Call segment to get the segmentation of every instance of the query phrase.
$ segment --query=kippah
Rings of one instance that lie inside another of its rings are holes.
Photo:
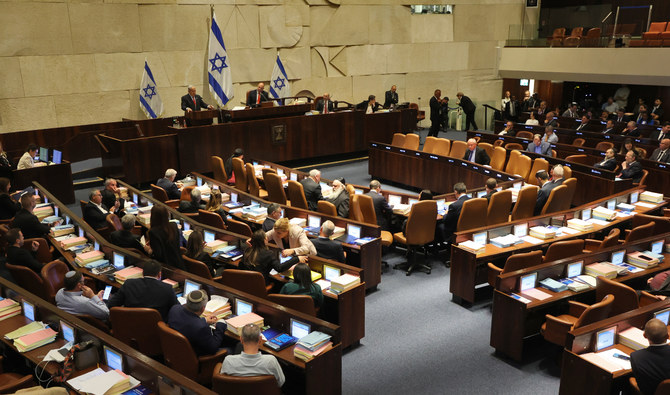
[[[65,278],[70,278],[74,277],[77,273],[76,271],[69,271],[65,274]]]
[[[199,290],[194,290],[196,291],[193,291],[187,295],[187,301],[191,303],[198,303],[202,302],[205,298],[205,294],[206,295],[203,291]]]

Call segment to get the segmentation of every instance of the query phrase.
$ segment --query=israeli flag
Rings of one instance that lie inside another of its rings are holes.
[[[229,61],[219,25],[216,21],[214,12],[212,10],[212,20],[209,38],[208,66],[209,90],[219,107],[223,107],[228,101],[234,97],[231,71],[229,65]]]
[[[290,97],[291,96],[289,83],[286,71],[280,59],[279,53],[278,53],[271,77],[270,84],[269,92],[272,97],[277,99],[282,98]]]
[[[163,103],[157,91],[156,84],[154,78],[145,58],[145,62],[143,76],[141,83],[139,95],[140,106],[142,110],[148,118],[157,118],[161,116],[163,112]]]

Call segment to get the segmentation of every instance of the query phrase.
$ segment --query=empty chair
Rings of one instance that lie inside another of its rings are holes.
[[[576,163],[583,164],[587,165],[588,156],[586,155],[581,154],[579,155],[570,155],[565,158],[566,161]]]
[[[41,273],[42,280],[45,287],[45,290],[49,297],[48,299],[51,303],[55,303],[55,298],[57,291],[64,287],[64,281],[65,275],[69,270],[68,266],[63,262],[59,260],[55,260],[43,266]]]
[[[435,147],[433,151],[434,154],[442,156],[449,156],[449,154],[451,147],[451,141],[447,139],[443,138],[437,138],[437,143],[436,141]]]
[[[493,154],[493,145],[492,145],[488,143],[479,143],[478,146],[479,147],[485,150],[488,156],[491,157]]]
[[[516,136],[517,138],[528,139],[532,140],[533,138],[533,133],[528,131],[520,131],[516,133]]]
[[[598,143],[597,143],[595,147],[595,150],[602,151],[604,152],[614,147],[614,144],[610,142],[606,141],[602,141]]]
[[[573,140],[572,145],[575,146],[580,147],[584,145],[585,141],[583,138],[577,138]]]
[[[248,189],[247,178],[243,160],[238,157],[233,157],[232,162],[233,172],[235,176],[235,188],[246,193]]]
[[[198,260],[196,260],[185,255],[182,255],[182,259],[186,267],[186,271],[193,274],[207,279],[212,281],[212,276],[210,271],[206,264]]]
[[[248,191],[253,196],[263,199],[267,198],[268,194],[266,190],[260,188],[260,186],[256,177],[255,170],[252,164],[246,162],[245,166],[246,170]]]
[[[611,247],[618,245],[618,242],[620,234],[620,229],[614,227],[610,232],[603,240],[585,239],[585,243],[584,250],[585,253],[596,252]]]
[[[526,183],[539,186],[536,175],[538,171],[543,170],[548,172],[549,166],[548,161],[542,158],[535,158],[533,162],[532,166],[526,177]]]
[[[247,377],[233,376],[220,373],[222,364],[220,363],[215,366],[212,381],[212,390],[218,394],[228,394],[251,395],[257,394],[270,395],[280,395],[281,392],[276,379],[273,375],[249,376]]]
[[[524,148],[521,144],[517,143],[508,143],[504,145],[507,150],[523,150]]]
[[[554,242],[548,247],[547,252],[545,256],[543,256],[543,262],[550,262],[583,254],[584,244],[584,240],[580,239],[572,240]]]
[[[465,154],[467,150],[467,143],[463,141],[452,141],[451,144],[451,149],[449,155],[449,157],[460,159],[462,159]]]
[[[13,393],[21,389],[35,386],[32,373],[25,376],[17,373],[4,373],[3,366],[4,361],[4,357],[0,355],[0,393],[5,394]]]
[[[660,40],[662,37],[662,33],[665,32],[667,26],[667,22],[654,22],[651,23],[648,31],[643,33],[642,36],[643,40],[647,41],[648,40]]]
[[[261,170],[263,180],[265,180],[266,174],[269,173],[277,174],[276,170],[272,168],[267,167],[263,167]]]
[[[635,228],[653,221],[655,224],[653,234],[661,234],[665,233],[670,232],[670,218],[652,215],[644,214],[639,214],[633,215],[632,224],[632,228]]]
[[[556,46],[562,46],[565,35],[566,29],[564,28],[556,28],[551,36],[547,37],[547,45],[551,47]]]
[[[563,46],[568,47],[578,47],[580,44],[582,37],[583,31],[583,27],[574,27],[576,28],[572,28],[570,36],[566,37],[565,38],[563,42]]]
[[[548,214],[560,211],[564,204],[568,190],[566,185],[559,185],[551,190],[550,194],[541,212],[541,216],[542,215]]]
[[[503,223],[509,221],[509,213],[512,206],[512,191],[508,189],[496,192],[492,195],[488,205],[487,218],[487,225],[493,225]]]
[[[567,332],[604,319],[608,317],[615,297],[612,295],[606,295],[601,301],[590,306],[582,303],[571,300],[569,302],[569,310],[568,314],[558,316],[558,317],[548,314],[546,316],[546,321],[541,328],[541,333],[546,340],[562,347],[566,346],[567,336]]]
[[[203,224],[211,226],[216,228],[225,230],[226,226],[221,216],[217,213],[212,211],[204,210],[201,209],[198,211],[199,215],[199,222]]]
[[[275,173],[269,172],[264,175],[264,180],[265,186],[268,192],[268,200],[272,202],[277,203],[281,205],[287,205],[287,200],[281,178]]]
[[[153,198],[163,203],[172,208],[177,208],[179,205],[179,199],[169,200],[167,193],[164,189],[154,184],[150,184],[151,192]]]
[[[589,29],[586,35],[583,39],[582,42],[582,46],[594,47],[599,46],[601,33],[601,29],[599,28],[592,28],[590,29]]]
[[[563,183],[567,188],[567,192],[565,197],[564,202],[560,210],[561,211],[571,208],[575,193],[576,192],[577,180],[576,178],[567,178]]]
[[[297,181],[289,180],[288,183],[288,198],[291,202],[291,206],[307,210],[309,209],[305,196],[304,191],[303,185]]]
[[[503,145],[504,141],[503,139],[499,139],[497,140],[493,143],[494,147],[499,147]]]
[[[110,319],[114,337],[118,339],[148,356],[158,356],[162,354],[162,349],[158,334],[157,324],[162,321],[161,315],[157,310],[150,308],[124,307],[112,307],[110,310]]]
[[[268,294],[267,299],[280,305],[293,309],[312,316],[316,316],[316,309],[312,297],[308,295],[294,295],[272,294]]]
[[[14,265],[7,263],[5,265],[18,285],[39,297],[49,302],[50,298],[43,281],[40,275],[39,275],[32,270],[24,266]]]
[[[336,217],[337,215],[337,210],[334,204],[330,202],[324,200],[320,200],[317,204],[317,212]]]
[[[404,146],[406,135],[402,133],[394,133],[393,136],[391,144],[393,146],[401,147]]]
[[[510,220],[513,221],[533,217],[534,209],[536,204],[537,198],[538,187],[533,185],[526,185],[518,193],[516,202],[511,214]]]
[[[498,170],[502,170],[505,164],[506,156],[506,152],[505,148],[497,146],[498,147],[494,146],[493,152],[490,158],[491,158],[490,165],[492,169]]]
[[[434,151],[437,145],[438,138],[436,137],[431,136],[427,136],[425,142],[424,140],[424,145],[422,151],[428,153],[434,153]]]
[[[596,277],[596,299],[600,299],[604,295],[610,294],[614,295],[615,299],[610,312],[610,316],[613,316],[627,312],[648,304],[659,301],[654,296],[644,291],[638,296],[637,292],[632,288],[625,284],[608,279],[603,276]]]
[[[530,157],[523,155],[518,151],[515,150],[510,153],[510,157],[507,165],[505,171],[507,173],[518,175],[525,179],[530,171],[532,161]],[[519,154],[513,156],[514,151]]]
[[[437,213],[437,203],[433,200],[425,200],[415,203],[412,207],[406,225],[405,232],[398,232],[393,235],[394,241],[407,246],[408,248],[407,252],[408,260],[407,264],[396,265],[394,268],[406,270],[406,275],[410,275],[412,271],[419,267],[425,269],[430,275],[431,269],[428,265],[416,263],[416,250],[421,247],[425,247],[428,244],[434,241]],[[464,203],[463,209],[466,208]]]
[[[419,135],[411,133],[410,133],[406,135],[405,140],[403,144],[403,148],[409,149],[412,150],[418,150],[420,143],[420,139]]]
[[[502,269],[490,262],[488,264],[488,283],[493,287],[495,287],[495,281],[496,277],[502,274],[511,272],[539,265],[542,263],[542,252],[539,250],[530,252],[514,254],[508,257]]]
[[[626,244],[631,243],[635,241],[650,237],[654,234],[654,230],[655,222],[648,222],[650,223],[633,228],[628,234],[623,242],[620,243]]]
[[[251,229],[248,224],[232,219],[228,219],[227,226],[227,230],[234,233],[247,237],[252,237],[252,233]]]
[[[227,176],[224,165],[224,162],[222,158],[218,156],[211,156],[210,161],[213,173],[213,178],[217,181],[222,183],[226,183],[229,177]]]
[[[484,198],[475,198],[466,200],[463,204],[457,224],[457,232],[465,231],[486,226],[487,222],[487,218],[482,214],[488,210],[488,201]]]
[[[227,269],[222,272],[221,278],[217,281],[224,285],[250,294],[262,298],[267,298],[267,289],[263,275],[261,273],[254,271],[241,270],[235,269]]]
[[[418,123],[425,119],[425,111],[421,110],[420,111],[417,103],[410,103],[409,108],[412,109],[416,109],[417,111],[417,123]]]

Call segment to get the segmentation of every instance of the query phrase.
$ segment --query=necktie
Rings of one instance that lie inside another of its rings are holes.
[[[195,98],[196,97],[192,97],[194,105],[194,109],[197,109],[197,106]]]
[[[328,103],[327,99],[324,103],[324,114],[327,114],[328,112]]]
[[[471,162],[475,162],[475,154],[476,150],[472,150],[471,152],[470,159]]]
[[[661,151],[658,156],[656,160],[656,161],[660,161],[663,156],[664,156],[665,152],[665,150],[663,151]]]
[[[257,92],[257,97],[256,104],[260,104],[260,92]]]

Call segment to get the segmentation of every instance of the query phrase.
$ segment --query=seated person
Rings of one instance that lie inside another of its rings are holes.
[[[25,238],[45,238],[49,232],[50,225],[42,224],[33,213],[36,204],[34,195],[26,193],[20,197],[21,208],[15,215],[10,227],[11,228],[19,228],[22,232]]]
[[[548,156],[552,156],[551,146],[550,143],[542,141],[540,134],[535,134],[532,142],[528,144],[527,151],[536,153]]]
[[[267,92],[264,91],[264,84],[265,83],[261,82],[257,85],[257,89],[250,91],[247,96],[247,101],[246,105],[252,108],[259,107],[261,102],[266,102],[270,100]]]
[[[267,216],[262,225],[262,230],[267,232],[273,229],[276,221],[281,218],[282,212],[280,205],[276,203],[271,203],[267,208]]]
[[[336,206],[337,215],[344,218],[347,218],[349,214],[349,194],[345,187],[343,179],[337,179],[332,182],[332,190],[330,194],[324,199]]]
[[[190,192],[190,201],[181,200],[179,204],[178,211],[184,213],[198,213],[198,209],[199,210],[206,207],[202,204],[201,197],[201,191],[197,188],[193,188]]]
[[[321,177],[321,173],[318,169],[313,169],[309,171],[309,176],[299,181],[303,187],[304,193],[308,206],[309,210],[316,211],[318,207],[318,201],[323,199],[320,183]]]
[[[17,170],[29,169],[34,167],[34,159],[38,151],[37,145],[33,144],[29,144],[27,148],[26,147],[26,152],[22,155],[17,165]]]
[[[564,169],[562,165],[561,164],[557,164],[552,167],[550,171],[551,181],[553,183],[559,185],[563,184],[564,179],[563,177],[564,173]]]
[[[462,159],[482,165],[490,165],[490,158],[486,150],[482,148],[477,146],[477,141],[474,139],[467,139],[467,149]]]
[[[649,347],[635,351],[630,354],[630,360],[633,374],[640,390],[645,395],[653,395],[661,382],[670,378],[670,345],[666,344],[668,337],[668,329],[666,325],[658,319],[654,318],[647,322],[644,329],[644,336],[649,342]]]
[[[242,148],[236,148],[232,154],[232,155],[227,158],[224,163],[224,168],[226,173],[229,178],[227,182],[230,184],[235,184],[235,177],[233,169],[232,160],[234,158],[240,158],[244,162],[244,152]]]
[[[180,189],[183,185],[179,182],[175,183],[174,181],[176,177],[177,173],[175,169],[167,169],[163,178],[159,179],[156,183],[157,186],[165,190],[167,194],[169,200],[173,200],[180,199],[181,195]]]
[[[131,232],[135,225],[135,215],[127,214],[121,218],[122,229],[115,231],[110,234],[110,242],[122,248],[133,248],[139,251],[145,250],[139,240],[139,237]]]
[[[626,138],[618,153],[620,155],[625,155],[628,151],[633,150],[637,152],[639,155],[639,152],[631,138]]]
[[[555,115],[555,113],[553,112],[548,112],[546,115],[545,120],[543,125],[549,127],[549,126],[553,128],[554,127],[558,127],[558,123],[556,119],[554,119]]]
[[[316,107],[316,111],[317,111],[324,114],[329,113],[333,111],[333,103],[330,99],[330,97],[329,93],[324,93],[322,97],[322,100],[317,103]]]
[[[542,137],[542,141],[545,142],[552,144],[558,143],[558,137],[554,132],[554,127],[546,127],[544,136]]]
[[[668,163],[670,162],[670,138],[666,138],[660,141],[659,147],[654,150],[651,155],[649,159],[653,161]],[[0,202],[2,197],[4,195],[0,195]],[[2,184],[0,182],[0,189]]]
[[[332,221],[328,220],[322,224],[318,238],[313,240],[312,242],[317,252],[317,256],[327,259],[338,261],[342,263],[346,261],[345,255],[341,243],[331,240],[330,237],[334,232],[335,226]]]
[[[266,233],[261,230],[256,230],[249,241],[250,247],[245,251],[243,260],[240,265],[242,269],[260,272],[264,276],[266,283],[270,283],[270,273],[272,269],[280,273],[290,269],[295,264],[301,262],[307,262],[307,256],[293,257],[285,262],[280,263],[277,251],[269,249],[266,244]]]
[[[500,135],[505,135],[513,137],[516,136],[516,132],[514,129],[514,123],[511,121],[507,121],[505,127],[502,131],[497,134]]]
[[[357,105],[356,108],[360,110],[365,110],[366,114],[371,114],[377,111],[381,108],[380,104],[376,102],[376,98],[375,95],[369,95],[368,100],[365,100]]]
[[[615,114],[614,114],[610,117],[614,122],[627,123],[630,121],[630,117],[626,115],[625,114],[625,110],[622,108],[618,108],[620,109],[617,109]]]
[[[6,262],[13,265],[28,267],[39,275],[43,266],[36,258],[36,253],[39,247],[39,242],[35,240],[32,242],[30,251],[24,248],[24,237],[22,231],[17,228],[11,228],[7,233],[5,237],[7,242]]]
[[[573,102],[568,109],[567,108],[565,112],[563,112],[562,117],[577,118],[577,115],[578,107],[577,103]]]
[[[299,226],[290,223],[287,218],[281,218],[275,222],[273,229],[266,233],[266,240],[275,244],[282,249],[282,257],[294,256],[316,255],[316,250],[313,244],[307,237],[303,228]]]
[[[608,111],[602,111],[599,120],[602,122],[607,122],[605,121],[609,120],[609,115],[610,115]]]
[[[64,288],[59,289],[55,297],[55,301],[58,308],[68,313],[76,315],[87,314],[103,321],[107,321],[109,317],[109,310],[102,298],[104,291],[101,290],[97,295],[84,283],[84,279],[81,273],[77,271],[70,271],[65,274],[64,283]]]
[[[485,198],[490,202],[490,199],[493,194],[497,192],[497,185],[498,187],[497,180],[494,178],[488,178],[485,185],[486,195],[482,196]]]
[[[243,352],[238,355],[229,355],[224,359],[221,369],[219,373],[234,376],[246,377],[268,375],[274,375],[280,388],[284,384],[285,378],[280,365],[277,360],[273,355],[261,354],[259,350],[264,341],[261,335],[261,328],[254,324],[247,324],[242,329],[240,338],[243,348]]]
[[[635,121],[629,121],[626,127],[620,134],[632,137],[638,137],[640,136],[640,132]]]
[[[164,206],[158,205],[153,205],[151,211],[150,223],[151,227],[147,233],[146,244],[144,247],[145,252],[154,259],[164,264],[166,264],[174,268],[186,270],[181,257],[180,249],[183,237],[180,232],[176,223],[169,221],[169,212]]]
[[[102,200],[102,204],[106,207],[119,207],[115,212],[119,217],[123,217],[124,213],[123,210],[125,206],[125,202],[123,198],[118,198],[120,193],[117,185],[117,181],[113,178],[105,179],[104,185],[104,189],[101,190]]]
[[[622,169],[618,177],[622,179],[632,179],[634,183],[639,183],[643,175],[642,166],[637,160],[638,156],[637,151],[631,150],[626,153],[625,159],[621,165]]]
[[[603,160],[593,165],[595,168],[607,170],[614,171],[617,165],[617,163],[614,150],[610,147],[606,152]]]
[[[311,268],[305,263],[302,262],[294,266],[293,273],[293,281],[285,284],[280,290],[280,294],[293,295],[307,295],[311,296],[317,308],[321,306],[323,302],[323,294],[320,286],[312,282],[311,275]]]
[[[171,285],[161,281],[161,273],[162,267],[161,263],[155,260],[146,260],[140,265],[143,269],[143,277],[130,279],[126,280],[117,292],[111,296],[107,304],[109,308],[120,306],[129,307],[143,307],[156,309],[161,315],[163,321],[168,322],[168,314],[172,306],[179,304],[175,293]]]
[[[465,184],[461,182],[454,184],[454,191],[456,200],[448,206],[448,209],[442,220],[442,231],[443,235],[442,239],[449,244],[451,240],[453,233],[456,232],[458,222],[461,212],[462,207],[464,202],[470,198],[467,195],[467,189]]]
[[[583,115],[581,118],[581,122],[579,124],[576,129],[578,131],[587,131],[585,130],[589,129],[589,118],[587,115]]]
[[[205,210],[208,211],[217,213],[223,220],[226,224],[227,215],[226,211],[222,208],[222,193],[218,190],[211,190],[210,198],[205,207]]]
[[[604,134],[614,134],[614,121],[610,119],[606,121],[606,125],[602,132]]]
[[[173,305],[169,311],[167,323],[170,327],[180,333],[187,338],[194,352],[197,356],[210,355],[215,354],[221,348],[227,326],[226,322],[218,321],[216,316],[212,315],[201,317],[205,310],[208,300],[207,294],[202,290],[196,290],[190,292],[186,297],[186,302],[183,306],[179,304]],[[215,325],[214,330],[209,326],[213,324]]]
[[[390,218],[392,210],[387,201],[384,197],[381,192],[382,191],[380,182],[376,180],[372,180],[369,185],[370,191],[366,194],[372,198],[376,216],[377,221],[377,225],[381,227],[382,230],[389,230],[390,224]]]
[[[531,111],[529,114],[529,119],[526,120],[525,125],[539,125],[539,121],[536,119],[535,114],[535,113]]]
[[[215,275],[214,261],[209,254],[204,251],[205,244],[203,235],[202,230],[198,228],[193,230],[188,238],[185,256],[194,260],[199,261],[205,264],[208,268],[212,276],[216,276]]]
[[[541,185],[540,189],[538,190],[536,203],[534,211],[535,216],[539,215],[547,202],[547,201],[552,190],[560,184],[551,182],[549,179],[549,174],[545,170],[541,170],[536,173],[536,178],[539,185]]]
[[[20,209],[21,205],[11,197],[9,193],[11,188],[11,183],[9,179],[4,177],[0,177],[0,220],[4,220],[13,218]]]
[[[107,224],[106,218],[108,214],[117,212],[120,204],[118,200],[115,202],[115,206],[113,206],[108,209],[102,202],[102,195],[100,190],[92,190],[89,195],[89,202],[83,209],[83,220],[94,229],[106,228]]]

